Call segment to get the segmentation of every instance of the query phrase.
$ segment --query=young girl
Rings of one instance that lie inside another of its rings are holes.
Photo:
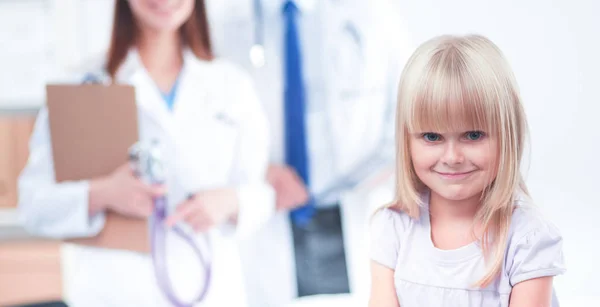
[[[372,222],[372,280],[370,307],[397,306],[407,307],[444,306],[511,306],[558,306],[552,285],[553,276],[564,272],[561,236],[553,225],[547,221],[529,204],[528,193],[519,170],[526,136],[526,120],[514,76],[500,50],[490,40],[480,36],[441,36],[421,45],[408,62],[400,82],[397,115],[397,200],[374,214]]]

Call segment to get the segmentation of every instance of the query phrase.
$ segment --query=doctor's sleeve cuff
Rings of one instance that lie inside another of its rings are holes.
[[[82,193],[76,197],[80,199],[79,203],[74,205],[71,214],[73,226],[73,233],[78,236],[85,237],[95,236],[103,229],[106,219],[104,211],[96,213],[92,216],[89,215],[89,181],[73,182],[74,187],[79,185],[81,188],[75,193]]]
[[[103,229],[105,222],[105,213],[99,213],[90,217],[88,211],[89,184],[87,180],[48,185],[44,187],[37,187],[31,186],[29,194],[23,201],[19,207],[19,211],[20,219],[26,229],[33,234],[52,238],[63,239],[70,238],[91,237],[96,235]]]
[[[275,210],[275,201],[274,203],[275,194],[271,186],[265,183],[250,183],[239,186],[237,190],[239,201],[239,206],[236,229],[236,235],[238,239],[242,239],[246,238],[254,233],[271,218]]]

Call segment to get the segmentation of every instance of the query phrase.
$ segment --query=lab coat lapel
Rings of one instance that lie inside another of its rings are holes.
[[[185,48],[184,53],[184,66],[179,77],[177,92],[173,111],[176,116],[179,108],[184,111],[188,110],[187,105],[192,104],[194,109],[198,109],[198,107],[210,107],[212,104],[214,110],[215,102],[212,98],[211,91],[216,89],[209,87],[210,81],[209,77],[215,77],[210,75],[209,71],[212,71],[206,66],[210,64],[200,60],[195,56],[191,50]]]
[[[147,72],[142,63],[136,50],[131,48],[126,58],[118,72],[116,77],[118,82],[130,84],[135,87],[138,110],[138,114],[140,114],[154,122],[171,136],[175,135],[175,129],[171,115],[161,94],[155,83]],[[180,100],[177,96],[175,100]]]

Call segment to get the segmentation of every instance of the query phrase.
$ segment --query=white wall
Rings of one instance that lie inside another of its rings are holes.
[[[35,97],[40,95],[49,68],[48,59],[52,57],[49,46],[50,42],[47,29],[50,24],[48,17],[50,9],[48,0],[33,0],[13,1],[0,1],[0,59],[0,107],[8,101],[23,104],[28,103]]]
[[[563,233],[568,273],[555,281],[560,295],[575,296],[599,295],[600,265],[597,260],[600,253],[600,201],[597,193],[600,189],[600,101],[598,91],[600,84],[600,2],[593,0],[499,0],[493,1],[471,0],[421,0],[417,1],[399,0],[398,7],[417,44],[435,35],[450,33],[456,34],[479,33],[488,36],[503,50],[511,63],[519,82],[530,125],[532,144],[527,182],[534,198]]]
[[[0,110],[37,108],[44,103],[45,83],[49,80],[61,80],[69,76],[69,71],[88,57],[104,50],[108,45],[114,0],[0,0],[0,80]]]

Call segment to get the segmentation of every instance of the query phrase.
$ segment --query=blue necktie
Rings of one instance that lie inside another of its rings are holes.
[[[285,23],[285,35],[284,39],[285,57],[285,138],[286,161],[287,165],[295,169],[301,179],[302,179],[308,188],[309,185],[309,164],[306,140],[305,117],[306,112],[305,99],[305,95],[302,72],[301,53],[299,43],[297,24],[296,20],[298,12],[298,9],[293,1],[287,1],[284,6],[283,10]],[[298,225],[304,225],[308,223],[315,212],[314,202],[311,198],[308,203],[291,211],[291,218],[294,223]]]

